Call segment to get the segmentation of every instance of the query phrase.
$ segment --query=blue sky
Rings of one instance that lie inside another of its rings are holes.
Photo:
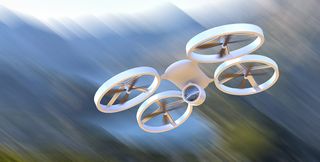
[[[204,5],[209,2],[206,0],[164,0],[127,0],[0,0],[0,4],[11,10],[32,16],[37,18],[41,20],[46,20],[52,18],[57,19],[66,17],[71,18],[75,18],[87,15],[93,15],[97,16],[110,13],[127,13],[142,12],[146,10],[151,10],[156,7],[162,5],[166,3],[171,3],[184,10],[190,9]],[[222,0],[214,0],[210,2],[217,2]]]

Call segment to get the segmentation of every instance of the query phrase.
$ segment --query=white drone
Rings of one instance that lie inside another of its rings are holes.
[[[265,56],[249,54],[258,49],[264,42],[264,37],[262,29],[256,25],[248,24],[231,24],[213,28],[205,31],[192,38],[186,45],[186,52],[188,59],[178,61],[172,64],[166,69],[165,73],[160,76],[154,68],[148,67],[139,67],[127,70],[113,77],[105,82],[97,91],[94,97],[94,101],[99,111],[106,113],[111,113],[123,111],[142,103],[137,112],[136,118],[139,125],[145,132],[158,133],[175,129],[187,120],[191,114],[194,106],[198,106],[204,102],[206,97],[205,88],[213,81],[217,88],[226,93],[233,95],[249,95],[258,93],[266,90],[275,84],[279,76],[279,72],[277,64],[271,59]],[[217,63],[224,62],[217,67],[214,73],[214,78],[209,77],[199,68],[198,63]],[[169,90],[151,96],[157,89],[163,79],[171,82],[181,90]],[[137,83],[142,80],[147,85],[139,86]]]

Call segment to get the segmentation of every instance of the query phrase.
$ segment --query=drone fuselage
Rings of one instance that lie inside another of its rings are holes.
[[[210,83],[214,81],[213,79],[208,77],[200,68],[198,65],[198,63],[190,60],[185,59],[185,60],[176,61],[167,68],[165,72],[161,77],[161,79],[164,79],[169,81],[175,84],[178,88],[182,90],[186,86],[191,83],[199,85],[203,89],[207,87]]]

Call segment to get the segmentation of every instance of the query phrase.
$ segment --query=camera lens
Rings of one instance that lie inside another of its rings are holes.
[[[186,88],[184,93],[184,97],[186,100],[191,102],[196,100],[199,96],[200,91],[199,90],[196,86],[192,85]]]

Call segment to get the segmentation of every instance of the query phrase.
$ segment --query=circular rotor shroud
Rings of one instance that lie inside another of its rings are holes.
[[[136,118],[140,128],[147,132],[154,133],[159,133],[168,131],[172,130],[176,128],[182,124],[188,119],[192,112],[193,108],[193,106],[189,104],[188,105],[186,110],[178,119],[174,120],[174,125],[169,123],[169,124],[164,125],[160,126],[153,126],[147,125],[142,122],[143,119],[142,118],[143,113],[153,104],[163,99],[172,98],[181,98],[181,99],[183,102],[182,93],[181,91],[172,90],[168,90],[170,91],[165,91],[154,95],[147,99],[139,108],[137,112]]]
[[[224,61],[239,57],[253,52],[259,48],[264,42],[264,37],[263,32],[261,28],[255,25],[251,24],[246,24],[243,23],[239,24],[233,24],[225,25],[213,28],[200,33],[195,36],[189,40],[186,46],[186,52],[189,59],[202,63],[215,63]],[[253,35],[257,37],[256,39],[249,44],[245,46],[235,50],[231,51],[226,55],[222,57],[219,56],[219,54],[215,53],[208,55],[203,54],[199,52],[196,52],[197,47],[211,40],[221,37],[229,35],[233,35],[234,34]]]
[[[249,95],[258,93],[266,90],[275,84],[279,77],[279,72],[277,64],[271,59],[265,56],[257,55],[246,55],[241,57],[227,61],[218,66],[219,67],[215,70],[214,77],[214,81],[217,88],[222,91],[229,94],[234,95]],[[261,84],[257,84],[256,86],[252,86],[252,83],[250,79],[254,79],[252,75],[251,78],[248,77],[248,81],[249,81],[252,87],[240,89],[241,88],[233,88],[225,85],[219,80],[219,76],[227,69],[233,66],[241,66],[242,63],[256,63],[265,64],[258,67],[253,66],[252,68],[257,70],[259,69],[263,69],[272,68],[274,71],[272,75],[268,80]]]
[[[159,85],[161,80],[159,75],[157,71],[154,69],[150,67],[139,67],[131,69],[130,69],[123,72],[111,78],[101,85],[95,94],[94,99],[95,104],[98,110],[105,113],[111,113],[123,111],[128,109],[142,102],[149,97],[155,92]],[[136,77],[140,77],[142,76],[150,76],[154,77],[153,81],[149,87],[148,87],[146,92],[143,92],[135,97],[129,100],[122,104],[108,105],[101,104],[101,101],[106,94],[115,87],[118,86],[125,81]]]

